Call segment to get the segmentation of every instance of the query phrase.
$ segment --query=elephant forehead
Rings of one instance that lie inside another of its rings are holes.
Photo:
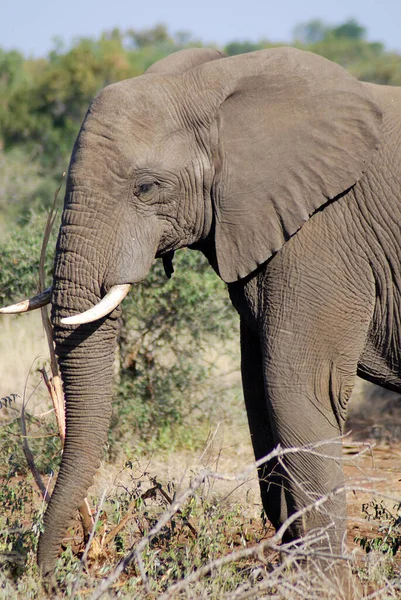
[[[175,101],[173,91],[169,86],[154,82],[137,82],[143,78],[139,77],[132,80],[128,80],[106,87],[92,103],[81,131],[82,136],[89,138],[95,136],[98,143],[124,155],[134,168],[147,168],[151,166],[163,166],[174,169],[186,163],[196,146],[194,134],[189,127]]]
[[[131,124],[137,130],[155,131],[160,130],[166,132],[170,129],[175,129],[182,124],[182,112],[181,107],[183,101],[178,99],[176,87],[166,78],[160,75],[147,75],[118,82],[104,88],[92,102],[89,113],[94,115],[106,122],[111,122],[115,124],[121,123],[122,127]]]
[[[176,171],[184,168],[187,164],[191,163],[195,153],[195,140],[187,131],[183,130],[163,134],[159,131],[154,135],[148,134],[145,139],[134,135],[130,141],[129,139],[130,149],[129,153],[132,160],[132,167],[138,170],[150,168],[159,169],[170,171]]]

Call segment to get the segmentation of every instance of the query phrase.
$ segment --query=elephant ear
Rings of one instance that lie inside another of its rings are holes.
[[[191,48],[176,52],[156,62],[147,69],[146,73],[180,74],[201,64],[226,57],[226,54],[215,49],[205,48]]]
[[[381,111],[370,95],[366,86],[351,76],[338,65],[311,53],[290,48],[278,48],[225,59],[199,67],[194,79],[201,82],[202,101],[211,122],[211,137],[218,138],[215,150],[215,177],[212,192],[215,208],[215,244],[219,274],[224,281],[233,282],[246,276],[271,257],[319,208],[354,185],[366,170],[378,146],[381,126]]]

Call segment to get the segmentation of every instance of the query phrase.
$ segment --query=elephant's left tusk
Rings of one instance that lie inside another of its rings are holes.
[[[52,291],[52,287],[50,287],[45,290],[39,294],[29,299],[27,299],[16,304],[5,307],[0,309],[0,313],[5,314],[14,314],[26,312],[41,308],[51,302]]]
[[[129,292],[131,284],[113,285],[106,295],[96,305],[84,312],[70,317],[62,318],[60,321],[61,324],[74,325],[79,325],[89,323],[97,320],[107,315],[117,307]]]

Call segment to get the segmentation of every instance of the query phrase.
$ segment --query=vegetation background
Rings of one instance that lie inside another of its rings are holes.
[[[167,281],[160,261],[156,262],[148,278],[125,300],[116,363],[116,400],[101,476],[111,484],[119,472],[118,494],[111,493],[106,500],[109,529],[123,518],[123,512],[134,502],[138,511],[144,479],[151,485],[153,475],[144,475],[142,466],[154,451],[164,458],[153,468],[163,485],[176,485],[182,476],[182,457],[189,451],[202,455],[202,461],[223,462],[221,447],[241,465],[252,459],[239,383],[238,365],[237,320],[223,285],[198,253],[182,250],[176,256],[174,277]],[[154,62],[179,49],[203,45],[189,33],[172,33],[160,24],[146,30],[114,29],[95,39],[78,39],[67,48],[60,39],[46,58],[30,59],[15,51],[0,51],[0,304],[8,304],[37,291],[39,257],[46,215],[62,173],[67,170],[70,152],[89,103],[102,87],[119,80],[139,75]],[[57,468],[61,450],[47,395],[38,369],[48,365],[46,348],[39,318],[23,316],[2,321],[0,336],[0,394],[3,403],[0,412],[0,499],[3,503],[3,532],[0,536],[0,552],[8,574],[0,583],[8,598],[27,596],[35,576],[33,556],[37,532],[31,523],[39,523],[40,501],[29,474],[22,448],[19,415],[24,400],[29,430],[29,442],[40,471],[47,475]],[[198,521],[196,567],[181,555],[166,555],[165,539],[161,542],[158,568],[150,551],[147,566],[154,576],[154,594],[168,588],[171,583],[236,544],[245,546],[264,535],[256,528],[248,525],[260,510],[256,481],[249,484],[246,509],[238,510],[234,500],[229,509],[218,508],[211,494],[200,496],[190,511]],[[401,55],[388,52],[382,43],[367,42],[365,29],[353,19],[333,27],[318,20],[298,25],[289,44],[320,54],[340,64],[360,80],[389,85],[401,85]],[[132,532],[114,537],[114,554],[109,550],[102,555],[97,575],[102,577],[135,537]],[[228,56],[274,46],[268,40],[230,42],[223,49]],[[58,574],[67,595],[71,592],[74,557],[67,554]],[[226,590],[229,594],[255,566],[236,571]],[[206,542],[212,520],[221,536],[214,549]],[[50,283],[52,256],[57,231],[52,234],[46,270]],[[153,518],[145,511],[141,513],[143,531],[149,529]],[[222,585],[211,584],[207,597],[217,597]],[[230,431],[225,440],[211,433],[219,427]],[[174,527],[164,535],[181,539]],[[137,577],[135,595],[141,587],[141,577]],[[100,494],[100,479],[94,492]],[[241,490],[242,503],[247,491]]]

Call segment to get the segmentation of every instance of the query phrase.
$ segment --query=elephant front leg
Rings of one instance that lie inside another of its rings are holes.
[[[327,394],[317,396],[314,386],[301,381],[294,373],[288,379],[282,375],[286,368],[281,361],[279,369],[274,361],[265,369],[267,402],[270,408],[273,437],[284,452],[278,459],[280,480],[276,485],[280,488],[280,512],[278,520],[274,524],[276,528],[286,523],[283,541],[303,539],[311,549],[337,554],[341,553],[343,540],[346,529],[346,503],[341,455],[342,451],[340,435],[343,431],[330,404],[329,381],[333,373],[328,373],[335,367],[328,367],[327,371],[321,375],[327,384]]]
[[[277,443],[270,422],[271,418],[265,392],[263,363],[260,336],[248,326],[244,319],[241,319],[240,327],[241,339],[241,362],[242,384],[250,432],[255,458],[258,461],[273,451]],[[263,508],[266,516],[276,529],[285,521],[288,515],[282,478],[281,466],[276,459],[265,463],[258,468],[258,474]]]
[[[313,546],[330,553],[340,553],[346,529],[346,505],[342,464],[342,449],[340,437],[343,431],[347,404],[354,385],[358,360],[365,343],[368,319],[364,322],[351,313],[336,314],[331,304],[334,297],[338,310],[341,304],[332,285],[329,294],[323,298],[324,288],[303,299],[301,289],[280,291],[280,302],[273,302],[263,324],[262,342],[264,386],[270,421],[270,428],[265,435],[290,452],[279,459],[281,480],[280,513],[276,527],[284,522],[287,516],[291,517],[286,533],[288,539],[304,538],[308,534],[317,536]],[[344,286],[340,292],[344,297]],[[275,300],[272,292],[270,300]]]
[[[286,357],[280,357],[268,362],[263,355],[260,335],[249,328],[245,321],[241,319],[241,362],[243,387],[250,431],[256,460],[268,455],[278,444],[284,449],[299,448],[296,452],[268,461],[258,468],[259,481],[264,512],[271,523],[277,529],[298,511],[306,511],[286,528],[283,537],[284,542],[294,541],[319,528],[324,529],[325,533],[319,545],[329,547],[330,551],[339,551],[345,528],[345,494],[339,491],[343,485],[343,476],[341,461],[340,427],[329,402],[325,418],[323,407],[313,401],[311,395],[296,384],[297,378],[284,370],[287,360],[294,368],[299,358],[295,349],[291,350],[284,341],[277,340],[277,347],[286,352]],[[314,443],[319,444],[315,450],[302,450],[304,446],[309,446]],[[319,509],[313,508],[315,501],[321,502]],[[322,442],[338,438],[336,442]]]

